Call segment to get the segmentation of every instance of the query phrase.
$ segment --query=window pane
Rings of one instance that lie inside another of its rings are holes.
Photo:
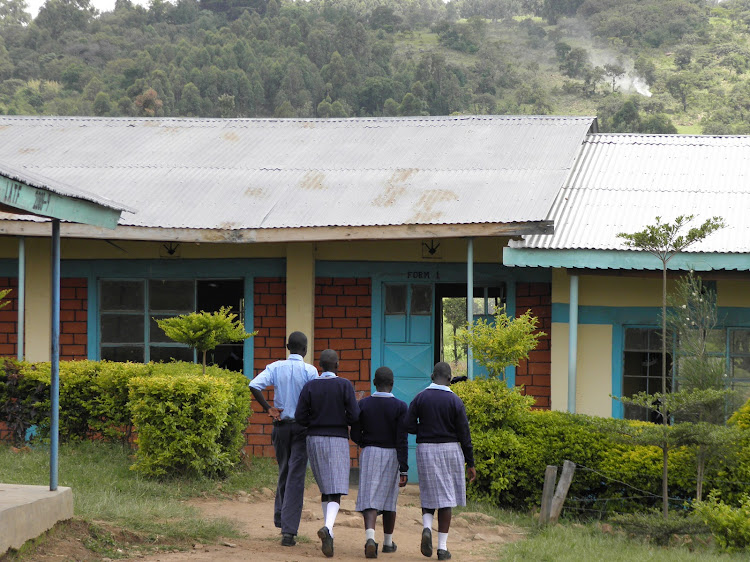
[[[630,351],[648,350],[648,334],[651,329],[641,328],[626,328],[625,333],[625,350]]]
[[[713,329],[715,330],[710,330],[707,336],[707,353],[717,353],[726,354],[726,331],[721,329]]]
[[[154,311],[192,311],[194,299],[194,282],[181,280],[149,280],[149,310]]]
[[[144,339],[144,319],[143,315],[121,314],[101,314],[101,343],[142,343]]]
[[[162,343],[173,342],[164,332],[157,324],[154,318],[161,319],[172,317],[174,315],[155,315],[149,319],[150,325],[150,335],[149,333],[150,342],[157,342]]]
[[[160,346],[150,346],[150,360],[153,362],[168,362],[174,359],[174,360],[191,362],[193,361],[193,350],[190,348],[182,346],[181,347],[173,346],[164,347]]]
[[[430,315],[432,311],[432,285],[412,285],[411,314],[416,315]]]
[[[116,347],[101,347],[101,357],[103,360],[107,360],[119,362],[128,362],[126,361],[142,363],[144,362],[144,346],[118,346]]]
[[[732,373],[731,375],[733,379],[750,379],[750,357],[735,357],[731,359],[732,369]]]
[[[100,282],[101,298],[101,311],[142,311],[144,308],[144,283],[141,281],[122,281],[104,280]]]
[[[750,330],[732,330],[731,347],[731,354],[740,353],[750,353]]]
[[[386,300],[385,313],[390,315],[401,314],[406,314],[407,290],[407,285],[386,285]]]

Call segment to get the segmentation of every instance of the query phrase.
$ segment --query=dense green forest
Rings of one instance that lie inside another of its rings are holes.
[[[111,12],[98,13],[87,0],[47,0],[33,20],[23,0],[0,0],[0,113],[52,115],[244,117],[330,117],[471,114],[596,114],[603,132],[750,134],[750,0],[728,0],[718,4],[704,0],[456,0],[445,3],[440,0],[183,0],[152,0],[148,8],[119,0]]]

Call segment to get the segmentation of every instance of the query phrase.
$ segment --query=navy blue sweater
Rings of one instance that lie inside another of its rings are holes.
[[[414,398],[409,406],[407,428],[409,433],[416,434],[418,443],[438,443],[459,442],[461,446],[467,466],[474,467],[473,447],[468,422],[464,405],[460,398],[453,393],[444,390],[427,388],[421,392]]]
[[[321,376],[306,383],[301,391],[295,414],[296,421],[301,425],[307,427],[307,435],[327,436],[349,438],[348,427],[356,422],[360,414],[352,383],[347,379],[336,377],[325,377]]]
[[[370,396],[359,401],[360,414],[358,422],[352,426],[351,437],[353,441],[363,448],[370,446],[385,448],[396,448],[400,472],[408,472],[408,450],[406,424],[407,407],[406,403],[394,397],[382,396]]]

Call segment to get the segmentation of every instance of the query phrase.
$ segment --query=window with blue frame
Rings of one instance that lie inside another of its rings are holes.
[[[625,338],[623,364],[623,396],[629,396],[642,391],[650,393],[661,392],[661,329],[656,327],[624,327]],[[724,366],[724,387],[736,391],[728,406],[731,411],[750,398],[750,328],[714,328],[706,339],[706,350],[709,358]],[[642,408],[624,405],[624,418],[656,422],[654,413]],[[672,389],[672,360],[675,342],[669,338],[667,350],[667,391]],[[680,359],[676,366],[677,382],[680,378]]]
[[[623,364],[623,376],[622,395],[628,397],[640,392],[654,393],[662,391],[662,346],[661,329],[654,327],[625,327],[624,332],[625,338]],[[624,418],[645,421],[657,421],[657,414],[645,408],[624,404]],[[671,390],[672,345],[668,342],[667,363],[667,391]]]
[[[165,279],[104,279],[99,281],[99,342],[100,358],[115,361],[150,362],[164,362],[172,360],[194,361],[194,351],[188,347],[170,340],[158,326],[155,320],[189,313],[197,310],[216,311],[222,306],[229,306],[241,316],[244,300],[242,280]],[[210,363],[241,370],[243,351],[243,344],[228,344],[217,347],[208,359]]]

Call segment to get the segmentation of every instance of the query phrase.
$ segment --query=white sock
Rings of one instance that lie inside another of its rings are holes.
[[[434,517],[434,513],[423,513],[422,517],[423,521],[423,527],[431,529],[432,527]]]
[[[327,507],[329,502],[321,502],[323,517],[325,520],[327,513]]]
[[[448,532],[444,533],[438,532],[438,549],[443,550],[447,550],[447,544]]]
[[[392,536],[394,535],[385,533],[384,534],[383,544],[386,546],[391,546],[392,544]]]
[[[374,540],[375,538],[375,529],[366,529],[366,538],[367,540],[371,539]]]
[[[333,529],[336,517],[338,513],[340,506],[337,502],[329,501],[327,507],[325,521],[325,526],[328,528],[331,535],[333,538]]]

